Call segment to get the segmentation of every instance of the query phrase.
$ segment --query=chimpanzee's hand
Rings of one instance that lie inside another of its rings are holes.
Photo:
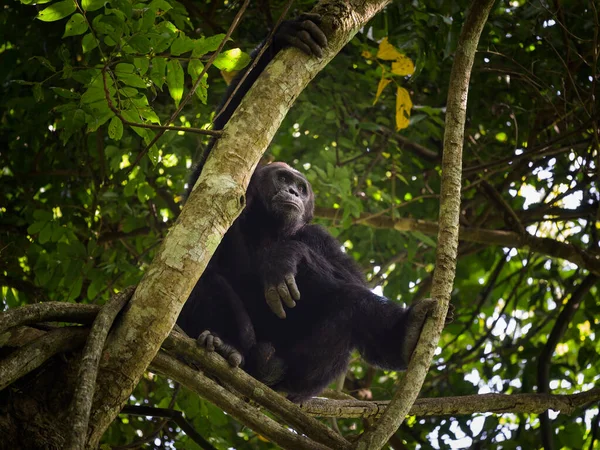
[[[286,315],[283,304],[290,308],[296,307],[296,301],[300,299],[300,293],[296,284],[294,274],[289,273],[283,276],[283,280],[275,283],[265,282],[265,290],[264,290],[266,301],[271,310],[280,318],[285,319]]]
[[[323,50],[327,45],[327,39],[319,26],[322,20],[319,14],[306,13],[301,15],[297,18],[292,20],[282,22],[275,34],[273,39],[276,46],[280,48],[291,46],[299,49],[309,55],[314,55],[320,58],[323,54]]]
[[[404,341],[402,343],[402,349],[405,360],[408,362],[416,346],[420,336],[422,328],[427,317],[434,309],[436,305],[436,300],[429,298],[418,300],[412,304],[408,313],[408,318],[406,322],[406,328]],[[454,306],[450,303],[445,323],[451,323],[454,317]]]

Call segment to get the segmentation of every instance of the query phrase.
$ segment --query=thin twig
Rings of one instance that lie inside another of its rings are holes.
[[[130,405],[126,405],[121,412],[123,414],[143,416],[161,417],[165,419],[162,423],[166,423],[170,420],[180,427],[184,433],[204,450],[215,450],[217,449],[199,433],[194,428],[186,419],[182,412],[171,408],[160,408],[144,406]],[[147,439],[143,441],[140,440],[126,446],[113,447],[113,449],[117,449],[138,448],[147,442]],[[154,431],[151,436],[153,439],[157,431]]]

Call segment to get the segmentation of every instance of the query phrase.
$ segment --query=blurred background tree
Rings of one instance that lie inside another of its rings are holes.
[[[133,3],[126,0],[44,1],[23,0],[6,3],[0,12],[0,298],[4,309],[46,300],[102,304],[117,290],[137,283],[180,210],[189,171],[209,139],[205,134],[171,130],[154,142],[157,130],[131,127],[126,123],[165,124],[199,76],[240,6],[232,1],[161,0]],[[597,278],[600,273],[598,226],[600,144],[598,104],[600,7],[593,1],[501,1],[497,2],[482,36],[471,80],[465,144],[461,243],[453,301],[457,319],[447,326],[421,396],[432,397],[482,393],[573,393],[595,387],[600,377],[599,343],[595,334],[600,314]],[[417,0],[392,3],[355,37],[304,92],[281,127],[266,159],[286,161],[307,175],[316,193],[318,218],[362,266],[373,289],[402,304],[427,295],[432,274],[447,84],[456,42],[468,1]],[[551,413],[409,418],[389,443],[395,448],[540,448],[598,448],[599,407],[596,403],[569,416]],[[263,38],[279,17],[284,1],[252,1],[237,30],[173,125],[207,130],[233,72],[248,63],[247,53]],[[172,403],[215,448],[274,448],[273,444],[234,421],[216,407],[183,389],[174,397],[174,387],[167,379],[148,373],[132,397],[132,403],[164,407]],[[122,448],[199,448],[177,425],[122,414],[105,435],[105,443]],[[389,399],[400,374],[369,368],[356,354],[343,386],[348,393],[360,399]],[[369,422],[345,419],[337,421],[342,434],[357,433]],[[298,12],[310,9],[312,2],[296,1]]]

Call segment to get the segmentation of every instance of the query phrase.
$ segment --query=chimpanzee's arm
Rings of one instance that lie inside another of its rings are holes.
[[[326,37],[319,27],[322,18],[317,14],[304,14],[295,19],[283,22],[274,34],[272,43],[263,54],[256,65],[236,90],[240,82],[249,68],[253,65],[255,59],[262,48],[268,44],[265,40],[251,54],[252,59],[247,69],[239,73],[232,81],[226,92],[223,100],[217,111],[217,115],[213,123],[213,130],[222,130],[239,105],[245,95],[261,73],[280,50],[290,46],[295,47],[310,55],[321,56],[322,50],[327,44]],[[200,176],[202,169],[216,141],[212,138],[204,150],[202,155],[190,178],[188,192],[189,193]],[[231,98],[225,109],[223,109],[230,96]]]
[[[262,280],[265,292],[265,298],[269,307],[278,317],[284,319],[286,315],[283,305],[292,308],[296,306],[296,301],[300,300],[301,294],[294,280],[301,262],[309,263],[312,258],[310,249],[302,242],[290,239],[286,239],[271,243],[259,251],[257,256],[259,272]]]
[[[435,300],[429,298],[416,301],[410,308],[404,308],[386,299],[366,291],[361,298],[355,299],[355,305],[353,323],[353,338],[354,344],[366,361],[376,366],[391,370],[402,370],[406,369],[411,356],[418,341],[424,323],[428,313],[435,307]]]
[[[319,27],[321,20],[321,16],[317,14],[302,14],[298,18],[282,22],[274,34],[272,43],[263,54],[258,62],[239,87],[237,87],[244,76],[254,63],[256,58],[262,49],[269,42],[263,41],[251,54],[251,61],[246,70],[240,72],[232,81],[228,88],[223,101],[217,110],[217,115],[213,124],[213,129],[222,129],[229,120],[245,95],[256,80],[279,51],[287,47],[296,47],[309,55],[322,56],[322,50],[327,44],[327,38]],[[236,92],[224,111],[223,108],[234,91]]]
[[[311,224],[306,226],[298,233],[297,238],[322,257],[318,259],[312,258],[316,265],[320,260],[321,264],[325,263],[327,267],[314,267],[314,270],[321,272],[326,271],[333,274],[335,278],[342,280],[348,283],[366,286],[364,275],[353,258],[342,251],[342,245],[322,227],[318,225]]]

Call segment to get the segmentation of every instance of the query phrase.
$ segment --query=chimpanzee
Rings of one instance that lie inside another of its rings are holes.
[[[371,292],[355,262],[341,250],[341,245],[325,229],[311,223],[314,207],[314,196],[310,184],[300,172],[283,163],[273,163],[257,168],[249,184],[245,209],[229,230],[183,308],[178,323],[184,331],[210,350],[218,350],[233,366],[241,364],[248,373],[276,389],[287,393],[291,401],[300,402],[317,394],[346,369],[351,351],[356,348],[367,361],[380,367],[395,370],[405,369],[419,336],[425,317],[434,304],[432,299],[423,300],[406,309]],[[315,38],[319,17],[306,15],[279,30],[277,42],[288,42],[306,51],[295,39],[300,39],[315,55],[314,46],[323,47],[324,37]],[[312,25],[302,24],[308,20]]]

